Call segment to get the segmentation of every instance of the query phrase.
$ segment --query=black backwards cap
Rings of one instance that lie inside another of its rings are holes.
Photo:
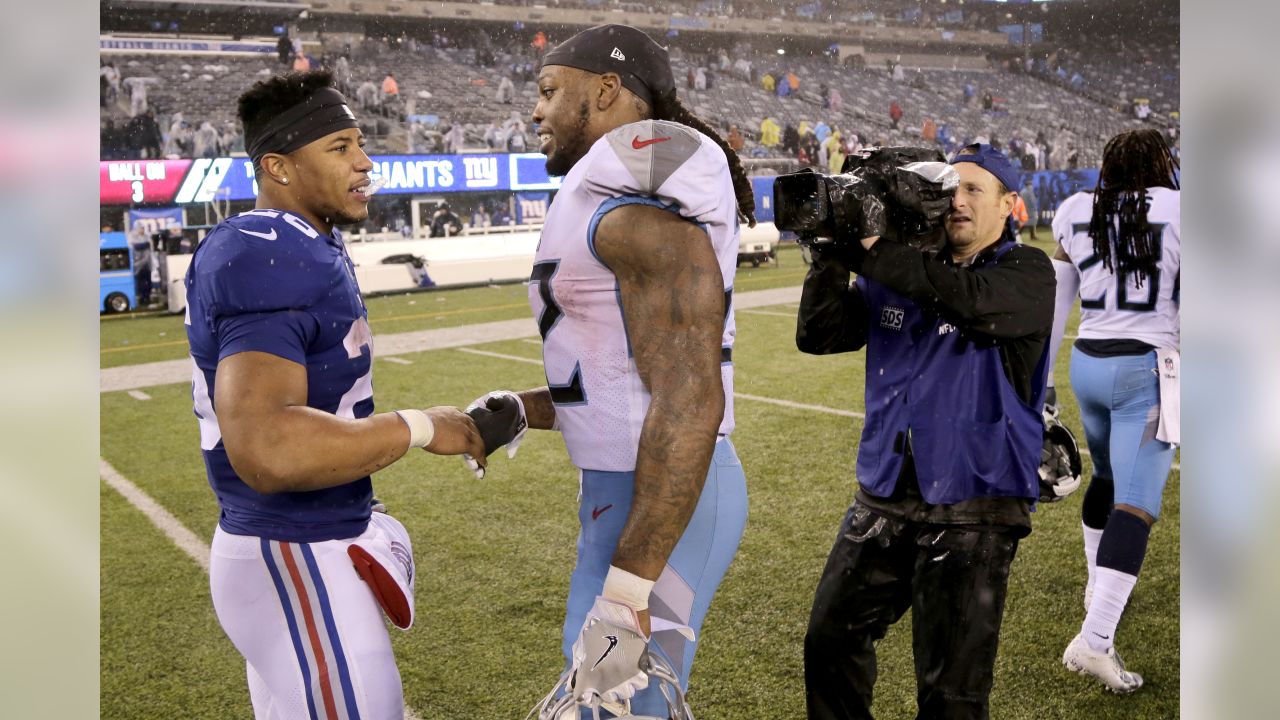
[[[597,74],[616,73],[620,78],[623,86],[652,107],[654,98],[668,93],[676,87],[667,51],[641,30],[625,25],[609,24],[589,28],[562,42],[544,56],[541,66],[556,65],[567,66]]]
[[[333,87],[321,87],[301,102],[278,115],[268,122],[249,139],[247,153],[256,166],[264,154],[271,153],[287,154],[329,134],[359,126],[343,95]]]

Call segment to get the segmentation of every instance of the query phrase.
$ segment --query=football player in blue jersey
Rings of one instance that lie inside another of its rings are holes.
[[[250,698],[257,718],[403,718],[403,692],[380,605],[395,625],[408,628],[413,616],[413,556],[407,533],[398,521],[373,509],[370,475],[418,447],[437,454],[483,454],[483,444],[472,419],[453,407],[374,414],[372,382],[372,338],[354,270],[336,227],[366,218],[371,165],[355,117],[327,73],[311,71],[259,81],[239,99],[239,111],[260,190],[255,209],[220,223],[198,247],[187,275],[187,328],[193,362],[193,397],[208,478],[222,510],[211,548],[210,586],[215,610],[227,635],[246,660]]]
[[[581,471],[578,556],[571,580],[561,643],[568,670],[540,707],[541,718],[591,717],[591,705],[609,717],[628,714],[685,718],[684,701],[664,702],[663,692],[686,688],[700,627],[714,594],[736,551],[746,520],[746,480],[728,435],[732,429],[732,291],[740,222],[753,222],[754,199],[735,152],[679,103],[666,50],[636,28],[607,24],[581,32],[546,54],[538,79],[539,99],[532,113],[549,173],[566,177],[549,210],[536,257],[529,296],[542,334],[547,386],[519,393],[496,393],[479,400],[480,406],[496,408],[495,423],[513,405],[531,428],[561,430],[572,461]],[[508,424],[504,441],[514,440],[524,423]],[[478,423],[484,431],[491,421],[483,414]]]

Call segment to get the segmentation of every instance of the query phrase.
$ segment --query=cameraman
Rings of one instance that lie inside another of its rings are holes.
[[[869,718],[876,672],[875,643],[911,607],[919,718],[986,718],[1009,570],[1019,539],[1030,533],[1030,512],[1036,497],[1043,428],[1041,414],[1047,344],[1054,313],[1055,273],[1042,251],[1016,243],[1008,224],[1020,178],[1006,156],[983,143],[964,147],[951,161],[961,180],[945,220],[946,244],[940,252],[921,251],[876,237],[819,244],[803,288],[796,335],[799,350],[815,355],[866,349],[865,422],[856,463],[857,490],[818,585],[804,647],[808,718]],[[850,286],[850,270],[860,275]]]

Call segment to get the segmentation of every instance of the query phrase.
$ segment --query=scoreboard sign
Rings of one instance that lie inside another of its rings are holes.
[[[100,204],[105,205],[122,205],[171,202],[193,161],[189,160],[137,160],[133,161],[104,161],[100,163]]]

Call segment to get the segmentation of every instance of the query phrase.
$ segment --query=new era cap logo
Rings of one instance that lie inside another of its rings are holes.
[[[619,48],[615,47],[611,52],[610,57],[620,61],[625,61],[626,57]]]

